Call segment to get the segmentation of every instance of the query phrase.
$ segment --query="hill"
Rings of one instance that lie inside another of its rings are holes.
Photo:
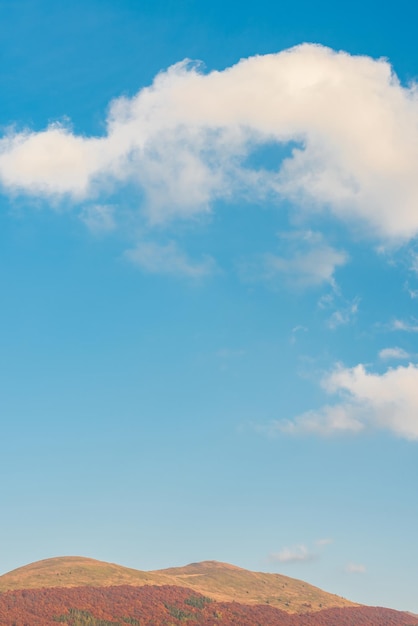
[[[186,588],[218,601],[225,602],[237,602],[249,605],[265,604],[282,609],[288,613],[299,613],[317,611],[327,608],[355,606],[352,602],[340,597],[326,592],[302,581],[277,574],[272,574],[249,571],[232,565],[211,561],[191,564],[184,567],[145,572],[118,565],[81,557],[59,557],[41,561],[16,569],[0,577],[0,592],[23,589],[87,587],[105,587],[125,585],[140,587],[149,585],[160,586],[164,585]]]
[[[65,588],[87,586],[105,587],[109,586],[126,585],[140,586],[150,584],[157,585],[170,584],[170,580],[160,575],[156,572],[149,573],[114,564],[83,557],[71,556],[69,557],[59,557],[42,560],[24,566],[0,576],[0,592],[11,590],[64,587]]]
[[[229,602],[234,601],[246,604],[269,604],[291,613],[299,613],[319,610],[325,608],[354,606],[354,603],[336,595],[331,594],[300,580],[291,578],[283,575],[250,571],[231,565],[214,561],[205,561],[198,563],[194,563],[184,567],[167,569],[154,572],[170,578],[181,586],[189,588],[220,601]]]

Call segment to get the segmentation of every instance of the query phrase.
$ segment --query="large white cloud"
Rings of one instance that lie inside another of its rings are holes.
[[[363,364],[351,368],[337,367],[322,380],[322,386],[331,395],[337,394],[342,400],[333,405],[326,405],[318,410],[307,412],[290,421],[276,422],[275,427],[280,430],[292,433],[314,433],[325,435],[340,433],[356,433],[368,428],[384,429],[409,440],[418,440],[418,365],[411,364],[389,369],[382,374],[368,372]]]
[[[386,61],[354,56],[315,45],[306,44],[280,53],[249,58],[223,71],[204,74],[195,66],[182,62],[157,76],[151,87],[142,90],[134,97],[115,100],[110,107],[105,135],[101,137],[75,136],[70,129],[56,124],[41,132],[11,132],[0,140],[0,180],[4,190],[51,197],[68,195],[74,199],[96,198],[111,188],[127,181],[136,181],[147,200],[148,217],[154,222],[180,216],[186,217],[208,211],[216,198],[289,198],[305,211],[327,210],[342,219],[367,225],[371,235],[403,241],[418,234],[418,96],[415,86],[402,87]],[[254,148],[266,141],[298,142],[299,147],[273,171],[250,167],[247,157]]]

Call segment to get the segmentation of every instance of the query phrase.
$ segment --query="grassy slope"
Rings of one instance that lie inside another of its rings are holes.
[[[36,562],[14,570],[0,577],[0,592],[19,589],[29,589],[63,587],[96,586],[129,585],[140,586],[148,584],[158,585],[170,584],[165,577],[154,573],[149,573],[113,564],[82,557],[57,557]]]
[[[208,561],[179,568],[173,568],[156,572],[172,578],[172,583],[191,588],[218,601],[235,601],[246,604],[268,604],[289,612],[300,612],[315,611],[324,608],[354,606],[354,604],[343,598],[323,591],[302,581],[277,574],[272,574],[248,571],[234,566],[213,561]]]
[[[220,601],[235,601],[247,604],[269,604],[289,612],[303,612],[316,611],[322,608],[353,606],[352,602],[328,593],[301,581],[276,574],[268,574],[248,571],[231,565],[210,561],[192,564],[184,567],[164,570],[145,572],[95,560],[81,557],[59,557],[41,561],[19,568],[0,577],[0,592],[17,589],[25,589],[90,586],[101,587],[126,584],[135,586],[152,585],[173,585],[192,589],[204,595]]]

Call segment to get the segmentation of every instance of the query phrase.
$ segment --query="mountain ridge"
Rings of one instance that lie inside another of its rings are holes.
[[[326,592],[303,581],[278,574],[250,571],[231,564],[214,561],[204,561],[183,566],[159,570],[143,571],[85,557],[71,556],[73,557],[55,557],[39,561],[20,567],[0,576],[0,592],[27,589],[87,587],[106,587],[128,585],[136,587],[149,586],[174,586],[188,589],[214,600],[222,602],[238,602],[248,605],[266,604],[283,610],[289,613],[302,613],[318,611],[328,608],[339,608],[359,606],[339,596]]]

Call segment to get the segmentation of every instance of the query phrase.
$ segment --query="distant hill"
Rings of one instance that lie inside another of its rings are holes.
[[[0,592],[23,589],[87,587],[105,587],[125,585],[140,587],[148,585],[161,586],[174,586],[189,589],[215,600],[223,602],[237,602],[249,605],[265,604],[282,609],[288,613],[300,613],[318,611],[322,609],[355,606],[352,602],[321,590],[302,581],[277,574],[272,574],[249,571],[232,565],[211,561],[191,564],[184,567],[145,572],[95,560],[81,557],[59,557],[41,561],[16,569],[0,577]]]

